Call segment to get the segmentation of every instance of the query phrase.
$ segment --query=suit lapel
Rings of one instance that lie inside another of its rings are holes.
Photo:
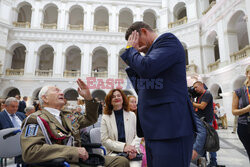
[[[43,110],[43,113],[47,116],[50,121],[54,123],[56,127],[57,127],[63,131],[67,134],[68,132],[67,131],[60,123],[54,116],[55,115],[53,115],[46,110]]]
[[[114,113],[114,110],[110,116],[111,122],[110,120],[111,126],[112,130],[113,129],[115,140],[118,140],[118,133],[117,128],[116,121]]]
[[[129,140],[129,134],[130,130],[129,132],[129,126],[128,122],[129,120],[129,116],[128,112],[127,112],[123,110],[124,125],[125,133],[126,142],[130,141]]]
[[[4,113],[5,119],[9,124],[10,127],[9,128],[15,127],[14,126],[6,110],[4,110]]]

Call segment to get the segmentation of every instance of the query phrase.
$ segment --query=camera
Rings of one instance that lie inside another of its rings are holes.
[[[189,87],[188,88],[188,94],[191,100],[192,99],[193,99],[199,96],[199,95],[195,90],[193,86]]]

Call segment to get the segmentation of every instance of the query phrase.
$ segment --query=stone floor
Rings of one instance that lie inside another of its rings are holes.
[[[221,148],[217,153],[218,166],[219,165],[224,165],[227,167],[250,167],[250,164],[248,159],[247,154],[238,138],[237,134],[232,134],[232,128],[230,127],[226,130],[222,129],[218,130],[218,133],[220,137],[220,144]],[[15,167],[14,162],[13,164],[13,159],[8,159],[7,161],[8,167]]]

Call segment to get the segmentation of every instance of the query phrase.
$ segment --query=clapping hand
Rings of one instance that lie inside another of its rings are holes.
[[[90,91],[87,85],[79,78],[78,77],[77,83],[79,87],[78,88],[78,93],[86,100],[91,100],[92,98],[91,93],[90,95]]]

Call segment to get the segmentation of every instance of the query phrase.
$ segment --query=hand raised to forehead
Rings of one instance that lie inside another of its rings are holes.
[[[131,34],[128,39],[127,46],[131,46],[134,47],[137,51],[139,48],[139,34],[135,29]]]
[[[78,87],[78,93],[86,100],[91,100],[92,98],[91,93],[90,95],[90,91],[87,85],[86,85],[79,77],[77,81]]]

